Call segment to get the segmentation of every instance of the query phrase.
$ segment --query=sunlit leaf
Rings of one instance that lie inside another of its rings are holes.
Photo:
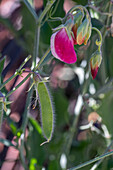
[[[40,134],[42,134],[42,130],[40,126],[36,120],[30,117],[29,116],[29,120],[38,132]]]

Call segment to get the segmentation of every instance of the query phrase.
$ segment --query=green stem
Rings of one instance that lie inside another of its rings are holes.
[[[17,76],[18,74],[13,73],[15,74],[12,76],[2,84],[0,86],[0,90],[9,82]]]
[[[97,12],[102,15],[107,15],[105,16],[111,17],[113,14],[108,12],[103,12],[99,10],[97,10],[99,9],[92,5],[87,5],[87,7],[91,8]]]
[[[15,91],[28,79],[31,75],[31,73],[29,73],[21,82],[8,93],[7,94],[5,97],[7,98]]]
[[[66,153],[67,157],[68,157],[72,143],[74,135],[76,132],[76,128],[79,117],[80,113],[82,109],[82,105],[81,107],[78,114],[76,114],[72,125],[70,128],[69,136],[68,136],[66,144]]]
[[[113,151],[106,153],[91,160],[77,166],[69,169],[70,170],[76,170],[84,167],[93,163],[97,161],[105,158],[109,156],[113,155]]]
[[[20,153],[20,157],[22,162],[22,164],[25,170],[28,170],[28,168],[25,162],[25,159],[23,151],[24,151],[24,146],[25,132],[28,120],[28,109],[31,99],[32,94],[33,96],[33,87],[29,92],[27,96],[27,99],[24,112],[23,115],[23,119],[21,129],[22,127],[23,133],[22,132],[23,137],[21,139],[21,144],[19,149]],[[31,78],[30,85],[32,84],[32,80]]]
[[[97,98],[100,94],[104,94],[108,92],[113,90],[113,86],[112,85],[113,81],[113,77],[112,79],[98,90],[95,94],[91,95],[88,96],[88,100],[90,98]]]
[[[112,11],[112,3],[113,2],[109,1],[109,13],[113,12]],[[110,16],[107,17],[106,27],[108,27],[109,26]],[[112,15],[113,17],[113,14]]]
[[[79,9],[83,14],[84,17],[84,13],[83,8],[85,8],[81,5],[76,5],[78,6],[75,6],[68,11],[67,16],[69,13],[73,13],[75,10]]]
[[[24,61],[17,70],[17,72],[20,72],[24,65],[30,60],[31,56],[30,54],[27,58],[26,57]]]
[[[36,58],[38,57],[39,53],[39,46],[40,32],[40,25],[37,25],[36,30],[35,36],[34,49],[33,57],[32,62],[32,66],[31,70],[33,70],[36,66]]]
[[[2,130],[3,115],[4,111],[3,108],[4,110],[3,105],[3,99],[0,99],[0,134]]]
[[[28,168],[25,162],[25,158],[23,152],[24,151],[24,148],[22,147],[19,148],[20,157],[22,164],[24,168],[24,170],[28,170]],[[24,146],[22,145],[22,146]],[[22,148],[22,149],[21,149]],[[23,149],[23,150],[22,150]]]
[[[69,136],[67,140],[68,140],[66,146],[67,144],[66,149],[66,155],[68,156],[70,152],[70,150],[72,143],[74,135],[76,131],[76,127],[78,120],[79,116],[77,116],[79,115],[75,116],[72,126],[71,128],[70,126],[70,131]]]
[[[0,86],[0,90],[9,82],[13,79],[18,75],[20,75],[21,70],[22,68],[28,61],[31,57],[31,55],[29,55],[24,61],[21,65],[15,72],[13,76],[12,76],[8,79],[2,84]]]
[[[34,72],[35,71],[40,68],[41,65],[47,56],[50,54],[51,50],[50,48],[49,48],[44,55],[40,60],[36,67],[34,68]]]
[[[101,163],[104,159],[105,158],[102,159],[95,163],[91,169],[89,170],[95,170]],[[109,150],[113,144],[113,139],[105,151],[104,154],[109,151]]]
[[[100,40],[97,42],[96,40],[96,44],[98,47],[99,52],[101,50],[102,42],[102,35],[100,31],[95,27],[92,27],[92,29],[96,31],[98,33]]]
[[[37,21],[37,17],[38,18],[36,13],[34,9],[32,7],[27,0],[22,0],[23,2],[26,6],[32,15],[35,20],[36,21]]]
[[[37,21],[37,22],[40,26],[43,19],[53,4],[56,0],[49,0],[47,3],[45,8],[41,14]]]
[[[22,125],[21,127],[23,131],[23,138],[21,138],[21,145],[19,149],[20,151],[20,156],[22,163],[23,166],[25,170],[26,170],[28,169],[25,162],[25,158],[23,153],[24,147],[25,136],[25,132],[28,120],[28,110],[29,110],[28,108],[30,104],[31,100],[31,96],[33,95],[33,87],[29,92],[27,96],[27,98],[25,108],[23,115]],[[40,30],[40,25],[37,25],[35,35],[34,47],[34,51],[32,61],[32,69],[30,70],[33,70],[36,65],[36,59],[38,55],[39,50],[39,46]],[[31,78],[30,83],[30,87],[31,85],[33,80]],[[29,73],[28,75],[30,78],[31,73]]]
[[[68,16],[69,13],[73,13],[73,12],[78,9],[82,12],[84,18],[84,10],[86,12],[86,16],[89,20],[90,21],[91,20],[90,17],[88,10],[83,6],[82,5],[79,5],[75,6],[69,10],[66,16]],[[76,15],[77,14],[75,14],[75,15]],[[73,14],[73,15],[74,15],[74,14]]]

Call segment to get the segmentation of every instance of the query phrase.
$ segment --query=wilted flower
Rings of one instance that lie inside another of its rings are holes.
[[[74,48],[74,41],[72,36],[70,32],[70,30],[69,32],[65,26],[64,28],[62,28],[58,31],[52,34],[51,39],[51,44],[50,42],[51,50],[51,51],[54,57],[66,63],[71,64],[76,62],[77,58]]]
[[[101,52],[97,50],[96,52],[92,54],[90,61],[91,73],[94,80],[96,76],[97,75],[98,69],[100,65],[102,60],[102,56]]]

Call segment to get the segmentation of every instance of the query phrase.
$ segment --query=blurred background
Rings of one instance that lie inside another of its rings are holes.
[[[55,59],[51,59],[41,70],[41,75],[44,77],[50,77],[50,82],[48,83],[52,97],[55,114],[55,128],[52,140],[47,144],[40,146],[44,139],[41,128],[39,103],[37,103],[37,107],[33,110],[33,106],[36,97],[35,92],[31,99],[30,110],[26,132],[26,137],[24,150],[25,160],[30,170],[64,170],[75,166],[89,160],[106,152],[111,151],[113,147],[112,143],[113,133],[113,53],[113,0],[108,0],[57,0],[53,6],[53,17],[64,17],[67,12],[75,5],[81,5],[86,6],[91,16],[92,26],[97,27],[101,32],[103,37],[102,54],[103,60],[95,80],[92,79],[89,66],[89,62],[91,55],[97,48],[95,44],[96,39],[98,39],[98,35],[93,31],[90,39],[87,45],[75,46],[75,50],[77,54],[77,62],[71,65],[65,64]],[[34,18],[23,1],[15,0],[0,0],[0,66],[2,66],[2,62],[5,55],[5,60],[3,69],[0,69],[1,76],[0,81],[2,83],[14,74],[23,61],[29,54],[33,55],[34,48],[35,30],[36,26]],[[9,140],[7,144],[0,142],[0,164],[1,170],[24,170],[19,155],[19,150],[10,145],[17,143],[21,146],[20,137],[22,133],[22,126],[23,114],[25,107],[27,92],[29,88],[29,84],[30,78],[9,97],[9,101],[14,101],[8,106],[7,113],[4,112],[3,121],[0,135],[0,139]],[[60,25],[60,22],[54,22],[47,18],[46,17],[41,28],[39,47],[39,56],[37,56],[37,63],[49,47],[50,45],[50,38],[52,34],[52,29]],[[29,73],[25,72],[20,76],[18,76],[6,84],[5,88],[2,89],[2,93],[6,94],[22,81]],[[28,0],[39,16],[44,8],[48,0]],[[96,163],[97,169],[108,170],[113,168],[113,156],[109,156],[104,161]],[[25,64],[25,69],[29,72],[31,65],[31,60]],[[83,168],[84,170],[95,169],[95,165],[92,164]]]

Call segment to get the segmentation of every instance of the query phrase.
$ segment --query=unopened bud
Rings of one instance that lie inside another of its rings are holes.
[[[102,56],[101,52],[97,50],[97,51],[92,54],[90,61],[91,73],[94,80],[96,76],[97,75],[98,69],[100,65],[102,60]]]

